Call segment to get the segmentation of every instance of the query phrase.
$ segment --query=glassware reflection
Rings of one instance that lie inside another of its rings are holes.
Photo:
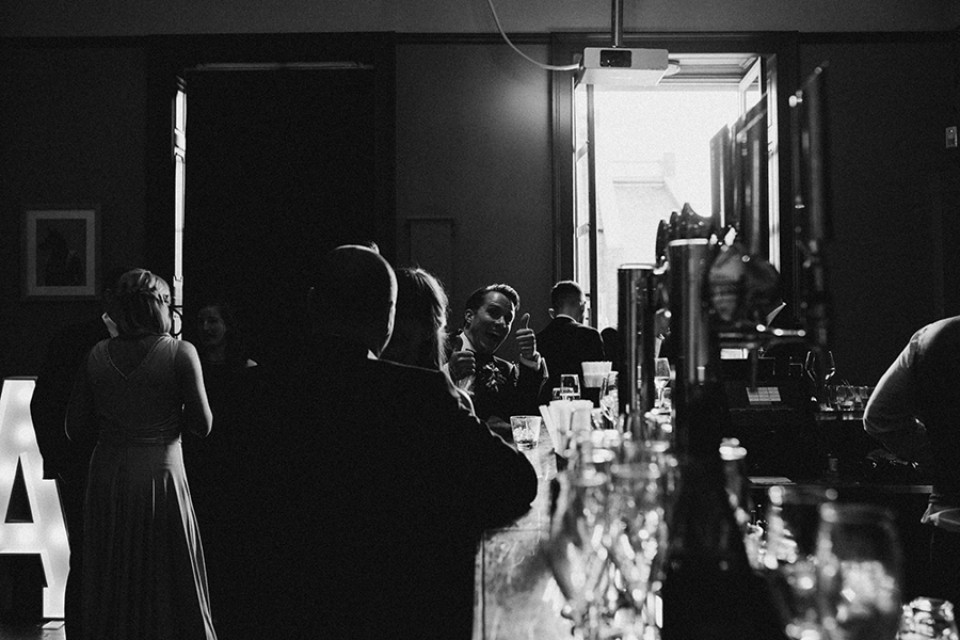
[[[767,529],[763,558],[763,565],[783,604],[787,635],[797,640],[820,640],[824,636],[820,623],[817,596],[817,538],[820,526],[820,505],[836,499],[836,490],[820,487],[775,486],[768,490],[769,501],[766,516]]]
[[[898,640],[958,640],[959,635],[952,603],[946,600],[926,597],[918,597],[903,606],[903,613],[901,619]]]
[[[817,545],[817,569],[819,606],[822,625],[829,640],[871,640],[896,637],[901,613],[902,556],[891,513],[882,507],[864,504],[825,503],[820,509],[821,520]]]

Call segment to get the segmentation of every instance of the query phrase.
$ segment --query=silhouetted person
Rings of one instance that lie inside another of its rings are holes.
[[[250,520],[257,529],[262,550],[254,559],[250,630],[266,633],[263,637],[344,639],[385,637],[464,639],[471,638],[475,556],[483,529],[509,522],[527,512],[537,492],[537,478],[528,460],[461,407],[451,381],[440,371],[407,366],[378,359],[392,334],[397,286],[393,270],[381,256],[365,247],[350,245],[337,248],[326,257],[316,288],[313,311],[318,330],[317,351],[308,355],[304,369],[292,373],[284,431],[265,443],[265,454],[275,457],[274,470],[252,488],[255,504]]]
[[[582,289],[575,281],[559,281],[551,291],[551,307],[549,311],[552,321],[536,336],[538,349],[548,363],[550,376],[544,400],[549,400],[551,390],[558,385],[562,374],[576,374],[580,380],[581,389],[585,387],[581,368],[582,362],[601,361],[605,360],[603,341],[597,329],[588,325],[583,324],[586,302]]]
[[[933,475],[933,490],[921,522],[930,525],[930,568],[931,582],[924,595],[948,599],[955,605],[960,604],[960,457],[960,352],[960,315],[934,322],[918,330],[880,379],[867,403],[864,414],[864,429],[891,451],[906,460],[920,464]]]
[[[199,307],[192,332],[202,367],[204,385],[216,423],[209,436],[200,439],[185,433],[183,440],[184,460],[190,483],[192,497],[203,539],[212,610],[218,634],[224,638],[234,638],[241,630],[235,627],[242,591],[250,588],[245,579],[242,558],[248,553],[242,533],[247,521],[246,503],[250,464],[259,458],[258,450],[263,439],[274,434],[263,366],[253,360],[232,305],[223,299],[214,299]]]
[[[170,288],[165,281],[148,271],[136,269],[121,276],[114,294],[118,336],[97,343],[80,368],[67,411],[66,430],[71,442],[97,441],[90,461],[84,512],[83,605],[83,637],[92,640],[120,640],[141,639],[216,640],[211,617],[202,546],[184,468],[180,437],[184,429],[203,437],[210,432],[213,419],[206,398],[199,359],[193,344],[171,338]]]
[[[446,370],[448,334],[446,329],[448,298],[441,284],[437,278],[422,268],[408,268],[396,270],[398,293],[394,329],[390,340],[381,357],[385,360],[426,368]],[[465,408],[474,411],[470,395],[464,390],[457,388]]]
[[[106,275],[100,294],[103,309],[99,315],[83,322],[70,324],[62,328],[49,343],[44,360],[38,375],[30,406],[32,419],[44,467],[44,477],[57,481],[70,547],[70,566],[65,595],[65,625],[73,637],[81,637],[81,614],[83,527],[83,507],[89,459],[93,449],[92,443],[85,446],[69,443],[64,428],[67,407],[77,371],[92,347],[100,341],[117,335],[116,325],[110,315],[114,291],[118,278],[130,268],[122,267],[110,270]]]
[[[399,363],[434,369],[440,369],[446,361],[447,335],[446,331],[448,298],[442,286],[435,276],[420,268],[397,269],[395,274],[398,288],[394,328],[389,342],[382,355],[383,359]]]

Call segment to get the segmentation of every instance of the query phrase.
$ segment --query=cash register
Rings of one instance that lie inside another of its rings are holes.
[[[758,357],[755,374],[745,350],[725,350],[721,355],[721,372],[730,417],[725,436],[737,438],[747,450],[748,473],[752,476],[776,476],[799,480],[818,477],[826,466],[826,452],[819,439],[813,410],[806,381],[796,372],[777,370],[777,359]]]

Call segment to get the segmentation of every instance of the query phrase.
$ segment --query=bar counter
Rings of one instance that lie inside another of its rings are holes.
[[[537,449],[525,453],[538,473],[538,493],[530,511],[510,526],[488,532],[484,535],[476,558],[475,607],[473,640],[566,640],[571,638],[572,622],[561,614],[565,602],[541,550],[550,533],[550,483],[557,473],[556,459],[551,441],[544,427]],[[839,500],[878,503],[889,507],[895,514],[901,545],[905,551],[906,570],[904,594],[907,599],[925,594],[926,576],[926,551],[929,539],[928,528],[919,522],[931,489],[930,484],[903,482],[873,482],[842,476],[798,483],[787,477],[751,477],[751,493],[759,514],[763,511],[767,489],[774,485],[812,484],[837,488]]]
[[[561,615],[564,599],[541,552],[542,545],[549,537],[550,517],[550,484],[557,472],[554,449],[545,427],[543,427],[538,447],[525,453],[538,474],[538,492],[531,509],[527,514],[508,527],[487,532],[483,537],[476,559],[476,576],[474,628],[473,640],[506,640],[535,638],[539,640],[568,640],[571,636],[571,622]]]

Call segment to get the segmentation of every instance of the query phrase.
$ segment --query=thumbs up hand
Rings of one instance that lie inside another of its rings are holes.
[[[536,338],[534,330],[529,327],[530,313],[525,313],[520,320],[520,326],[516,331],[516,338],[520,351],[520,355],[522,359],[530,361],[535,366],[539,366],[540,355],[537,353]]]

